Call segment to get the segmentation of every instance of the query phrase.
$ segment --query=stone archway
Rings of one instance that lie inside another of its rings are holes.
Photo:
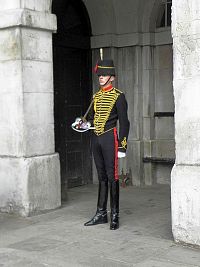
[[[89,17],[86,9],[82,1],[60,0],[54,0],[52,7],[52,11],[57,17],[57,33],[53,35],[53,52],[54,74],[54,103],[55,125],[55,139],[56,151],[59,152],[61,165],[62,196],[64,200],[68,188],[90,183],[92,182],[92,162],[90,150],[90,142],[89,133],[82,134],[75,132],[71,129],[71,123],[79,116],[83,116],[92,98],[91,73],[91,55],[90,42],[91,30]]]
[[[32,1],[26,0],[22,1],[15,0],[11,1],[1,1],[0,11],[2,14],[0,22],[0,69],[1,99],[0,112],[1,116],[0,123],[0,211],[13,212],[26,216],[36,211],[57,208],[60,204],[60,179],[59,158],[54,149],[53,108],[52,37],[52,32],[56,30],[56,17],[51,14],[51,0]],[[175,120],[176,160],[172,173],[172,225],[174,237],[178,241],[200,245],[200,233],[199,229],[200,207],[199,203],[200,189],[200,173],[199,169],[200,159],[200,112],[199,97],[200,71],[199,62],[200,52],[199,48],[200,24],[199,16],[200,8],[198,0],[174,0],[173,5],[173,17],[172,24],[174,60],[174,77],[173,81],[175,100]],[[116,39],[116,47],[124,43],[124,36],[112,36],[108,35],[104,38],[103,31],[100,45],[114,45]],[[138,34],[128,36],[126,45],[137,45],[139,41]],[[148,44],[151,39],[151,34],[143,35]],[[150,59],[151,52],[147,49],[147,58]],[[137,59],[141,51],[137,46]],[[146,73],[149,78],[150,68]],[[95,36],[94,44],[99,37]],[[147,1],[151,5],[155,1]],[[92,4],[97,2],[91,0]],[[128,14],[133,18],[132,14]]]

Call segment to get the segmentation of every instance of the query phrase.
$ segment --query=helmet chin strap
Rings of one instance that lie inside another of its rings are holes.
[[[109,83],[109,82],[111,78],[111,76],[110,76],[107,81],[106,81],[104,85],[101,86],[104,87]]]

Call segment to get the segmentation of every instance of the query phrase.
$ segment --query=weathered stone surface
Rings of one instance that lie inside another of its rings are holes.
[[[174,147],[175,143],[173,139],[159,140],[153,140],[152,143],[152,155],[159,158],[174,158],[175,156],[175,151]]]
[[[200,75],[200,65],[199,60],[200,46],[199,37],[200,39],[200,35],[199,33],[195,35],[189,35],[177,37],[174,37],[174,58],[176,63],[174,67],[174,69],[175,79],[179,79],[190,78],[194,76]]]
[[[20,9],[13,9],[0,11],[0,28],[4,28],[20,26],[32,28],[42,29],[52,31],[56,31],[56,16],[47,12],[42,12],[34,11],[27,9],[22,9],[18,8]]]
[[[153,178],[155,179],[155,183],[158,184],[172,185],[171,184],[171,174],[172,166],[174,165],[170,164],[169,165],[167,164],[156,164],[154,167]]]
[[[199,89],[200,77],[199,76],[195,77],[182,80],[174,80],[175,94],[176,112],[175,120],[176,118],[176,128],[175,132],[176,138],[176,158],[177,164],[200,164],[200,142],[199,144],[200,137],[200,108],[199,101],[200,93]]]
[[[51,10],[52,0],[22,0],[21,3],[21,8],[29,9],[34,10],[46,12],[50,12]]]
[[[28,126],[33,124],[34,125],[39,124],[43,125],[44,124],[52,124],[54,123],[53,114],[53,100],[52,93],[39,93],[36,92],[32,93],[24,93],[23,95],[24,99],[24,116],[25,124]]]
[[[24,154],[27,156],[33,156],[50,154],[54,152],[55,151],[54,134],[54,124],[48,124],[44,123],[46,124],[27,125],[24,130]]]
[[[137,186],[141,185],[141,172],[142,164],[141,160],[142,150],[142,143],[139,141],[129,141],[128,145],[127,156],[127,162],[126,164],[127,170],[124,170],[125,173],[130,173],[132,177],[132,184]]]
[[[22,44],[22,59],[31,60],[38,60],[43,61],[52,62],[52,33],[47,31],[39,31],[34,29],[30,29],[24,28],[21,30]]]
[[[57,153],[52,155],[38,157],[24,158],[0,158],[0,211],[6,212],[17,213],[23,216],[27,216],[32,213],[44,210],[52,209],[60,206],[60,177],[59,158]]]
[[[19,60],[21,57],[21,53],[20,30],[19,28],[13,28],[11,29],[5,29],[1,30],[0,39],[0,61],[11,60]]]
[[[174,118],[172,117],[164,117],[158,118],[159,117],[155,118],[155,138],[158,139],[174,139]]]
[[[1,94],[0,105],[0,211],[13,212],[26,216],[30,214],[41,210],[54,209],[60,205],[60,167],[58,154],[54,154],[55,149],[54,140],[53,96],[52,41],[52,33],[56,28],[56,19],[55,15],[50,14],[50,9],[51,1],[47,0],[35,1],[15,1],[11,0],[1,6],[0,19],[0,90]]]
[[[10,0],[8,1],[0,0],[0,10],[16,9],[21,7],[20,6],[21,0]]]
[[[6,94],[11,93],[15,93],[20,94],[21,91],[22,93],[22,77],[21,73],[22,63],[20,60],[15,60],[9,61],[0,61],[0,80],[1,84],[0,89],[0,93]],[[10,75],[7,74],[9,73]],[[6,76],[6,80],[5,78]]]
[[[23,99],[22,94],[12,93],[3,93],[1,94],[0,103],[0,155],[7,156],[11,155],[12,156],[19,156],[23,154]]]
[[[173,2],[173,30],[172,28],[174,43],[174,82],[175,110],[175,129],[176,151],[176,164],[173,168],[172,173],[172,225],[174,237],[177,242],[182,242],[200,245],[200,230],[199,225],[200,211],[199,207],[200,199],[199,200],[200,186],[199,168],[200,158],[200,108],[199,103],[200,93],[199,89],[200,73],[200,68],[199,59],[200,55],[199,34],[199,17],[200,5],[199,1],[193,1],[179,0]]]
[[[22,63],[22,70],[23,74],[22,78],[23,90],[26,93],[53,93],[53,69],[52,62],[47,62],[28,60],[23,60]]]
[[[171,197],[172,207],[172,226],[174,237],[177,242],[182,242],[200,245],[200,228],[199,224],[200,218],[200,170],[200,166],[187,166],[182,165],[180,166],[174,166],[172,173]]]

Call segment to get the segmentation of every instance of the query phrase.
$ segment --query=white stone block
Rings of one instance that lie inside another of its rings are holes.
[[[58,208],[61,204],[60,185],[60,170],[59,159],[58,154],[53,154],[48,156],[25,158],[0,158],[0,211],[19,214],[23,216],[28,216],[36,212],[41,211]]]
[[[54,128],[53,105],[53,93],[24,93],[24,152],[26,156],[40,155],[49,154],[53,153],[55,151],[54,134]]]
[[[22,155],[23,151],[23,99],[22,94],[10,93],[1,93],[0,104],[0,155],[8,156],[10,155],[14,156],[18,156]]]
[[[10,125],[14,127],[19,125],[20,124],[22,120],[22,116],[23,100],[22,94],[12,93],[3,93],[1,94],[0,103],[0,124],[3,125]]]
[[[51,8],[52,0],[21,0],[21,8],[24,8],[34,10],[46,12],[50,12],[51,10]]]
[[[32,125],[30,124],[25,126],[24,133],[24,155],[27,156],[37,156],[41,155],[50,154],[54,152],[55,151],[54,134],[54,124],[48,124],[44,123],[46,124],[40,124]]]
[[[9,156],[9,155],[16,156],[27,156],[53,153],[55,148],[54,139],[54,129],[53,106],[53,97],[52,93],[26,93],[22,94],[8,93],[2,93],[2,98],[0,98],[0,155]]]
[[[16,60],[14,61],[0,61],[0,93],[21,93],[22,91],[22,77],[21,73],[22,65],[20,60]]]
[[[55,15],[45,12],[31,11],[33,10],[27,9],[12,9],[8,10],[0,10],[0,29],[6,29],[15,27],[20,26],[31,28],[41,29],[55,32],[57,28],[57,20]]]
[[[21,0],[11,0],[7,1],[3,0],[0,0],[0,10],[16,9],[21,7],[20,6]]]
[[[200,164],[200,142],[199,144],[200,136],[200,107],[199,102],[200,92],[199,88],[200,78],[195,76],[193,79],[177,80],[174,81],[175,91],[175,97],[176,109],[175,116],[176,126],[175,130],[176,142],[176,156],[177,164]]]
[[[20,59],[21,57],[21,53],[20,34],[20,29],[18,28],[11,28],[7,29],[1,30],[0,35],[0,61],[7,60],[13,60]]]
[[[184,125],[184,123],[180,124],[180,122],[176,127],[176,160],[177,164],[200,164],[200,142],[199,144],[200,136],[200,123],[198,122],[186,122],[186,120]]]
[[[172,171],[171,190],[172,224],[172,228],[175,241],[188,243],[200,246],[200,166],[189,166],[185,165],[177,166],[175,165]]]
[[[34,11],[28,9],[24,9],[23,11],[22,9],[21,23],[23,26],[31,28],[42,29],[51,31],[55,32],[57,28],[57,19],[55,15],[46,12],[42,12]]]
[[[32,29],[24,28],[21,30],[22,36],[22,59],[31,60],[38,60],[43,61],[52,62],[52,34],[51,32],[43,31],[39,31],[35,29]]]
[[[200,51],[200,44],[199,37],[200,39],[200,34],[196,35],[192,35],[182,36],[179,39],[178,37],[174,38],[174,63],[175,61],[174,70],[174,75],[175,79],[180,79],[191,78],[193,75],[194,77],[200,75],[200,55],[199,57]]]
[[[40,124],[52,124],[54,123],[53,114],[53,104],[54,106],[53,99],[53,93],[24,93],[24,119],[26,126]]]
[[[195,27],[194,24],[199,23],[200,9],[200,5],[198,0],[188,1],[184,0],[180,1],[174,1],[173,6],[172,18],[173,24],[172,22],[173,27],[172,30],[173,36],[188,35],[188,33],[189,33],[193,34],[199,32],[199,27]]]
[[[22,125],[17,127],[13,127],[9,125],[1,125],[0,123],[0,155],[5,156],[22,156],[23,154],[23,129]]]
[[[51,62],[32,61],[28,60],[23,60],[22,62],[23,92],[28,93],[28,92],[33,93],[53,93],[53,67]]]
[[[199,87],[200,81],[200,76],[196,76],[191,79],[185,79],[183,80],[175,79],[174,82],[175,91],[174,91],[176,110],[176,120],[178,124],[183,122],[184,123],[185,123],[190,120],[194,123],[199,121],[200,119],[200,107],[199,103],[200,93]]]

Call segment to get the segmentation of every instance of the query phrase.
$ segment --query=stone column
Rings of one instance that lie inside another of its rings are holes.
[[[0,211],[7,212],[14,212],[23,216],[27,216],[38,211],[52,209],[60,206],[60,171],[59,156],[55,153],[54,142],[53,92],[52,49],[52,32],[56,30],[56,17],[51,14],[51,0],[45,0],[36,1],[16,0],[12,0],[8,1],[0,0],[0,113]]]
[[[144,151],[144,157],[152,157],[153,151],[152,152],[153,139],[155,139],[154,131],[155,127],[154,111],[155,111],[155,88],[154,82],[155,84],[154,71],[155,73],[154,66],[154,47],[148,45],[143,47],[142,54],[142,78],[143,100],[143,129]],[[155,176],[153,164],[150,162],[146,162],[144,165],[144,185],[153,185],[155,182]]]
[[[174,80],[175,112],[175,130],[176,152],[176,162],[172,171],[172,182],[171,187],[172,199],[172,224],[174,239],[178,242],[182,242],[200,245],[200,40],[200,4],[199,0],[177,0],[173,2],[173,24],[172,28],[174,48]]]

